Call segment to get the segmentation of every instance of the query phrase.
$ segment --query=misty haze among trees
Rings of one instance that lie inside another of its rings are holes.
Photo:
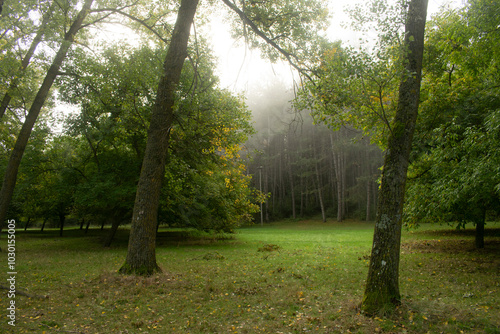
[[[284,218],[296,218],[320,215],[324,222],[329,217],[340,221],[350,218],[374,220],[379,175],[383,159],[383,152],[358,131],[348,127],[342,127],[338,130],[333,130],[323,124],[316,124],[309,111],[295,109],[293,105],[294,92],[278,82],[273,82],[251,92],[247,102],[252,112],[256,132],[246,144],[247,153],[252,158],[247,163],[248,173],[253,175],[252,186],[269,195],[263,206],[263,220],[267,222]]]

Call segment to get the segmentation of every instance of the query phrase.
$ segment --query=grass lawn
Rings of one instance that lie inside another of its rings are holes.
[[[235,235],[223,238],[164,229],[158,235],[157,260],[164,273],[145,278],[116,274],[126,255],[128,231],[122,228],[111,248],[102,249],[101,242],[104,235],[100,230],[92,230],[86,235],[81,230],[67,230],[61,239],[56,230],[16,232],[16,287],[31,296],[16,295],[17,318],[15,329],[7,324],[7,290],[0,297],[3,312],[0,333],[310,333],[500,333],[500,224],[488,224],[485,250],[475,250],[473,230],[458,231],[437,225],[427,226],[412,232],[404,231],[400,270],[400,285],[403,301],[401,305],[374,318],[368,318],[359,313],[358,306],[362,298],[370,254],[373,224],[349,221],[341,223],[334,222],[300,221],[241,228]],[[0,255],[2,285],[6,285],[7,266],[6,239],[4,234],[1,241],[3,251]]]

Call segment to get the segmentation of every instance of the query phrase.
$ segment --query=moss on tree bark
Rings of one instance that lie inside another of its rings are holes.
[[[120,273],[142,275],[150,275],[161,270],[157,264],[155,251],[156,243],[156,231],[160,192],[164,175],[170,131],[174,116],[173,109],[175,101],[175,90],[179,82],[184,61],[187,56],[187,48],[190,30],[199,0],[182,0],[164,63],[164,73],[158,85],[157,95],[149,127],[147,143],[135,200],[127,256],[125,263],[119,271]]]
[[[381,184],[369,271],[364,296],[361,307],[366,314],[375,314],[393,305],[399,304],[401,299],[399,288],[399,271],[402,216],[406,178],[413,135],[417,118],[423,53],[425,24],[428,0],[411,0],[409,4],[407,20],[405,28],[405,37],[404,46],[406,47],[405,72],[400,83],[398,104],[385,158]]]

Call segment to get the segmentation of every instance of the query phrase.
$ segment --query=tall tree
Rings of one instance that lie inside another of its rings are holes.
[[[161,270],[156,262],[155,247],[157,217],[161,187],[164,176],[170,132],[174,117],[175,90],[179,82],[184,61],[187,56],[187,47],[191,28],[199,0],[182,0],[178,13],[167,54],[164,63],[163,74],[158,85],[156,101],[152,113],[145,153],[138,185],[134,207],[127,255],[125,263],[119,270],[123,273],[134,273],[144,275],[148,275]]]
[[[428,0],[411,0],[409,3],[405,27],[404,51],[405,71],[400,84],[397,109],[387,147],[382,176],[371,257],[368,276],[361,309],[368,314],[373,314],[388,305],[398,304],[401,299],[399,288],[399,274],[400,246],[405,186],[413,136],[417,118],[419,101],[424,43],[424,35]]]
[[[158,86],[156,102],[154,107],[149,130],[147,144],[136,196],[127,256],[125,263],[121,268],[120,272],[148,275],[161,270],[156,263],[155,248],[155,241],[160,192],[165,169],[170,130],[173,122],[176,87],[179,81],[183,63],[187,55],[187,48],[190,30],[199,0],[182,0],[177,15],[176,23],[173,30],[164,65],[164,73]],[[242,2],[243,10],[234,3],[227,0],[221,0],[244,22],[245,36],[256,36],[263,39],[270,48],[290,61],[296,68],[301,69],[291,50],[279,46],[279,42],[284,40],[288,43],[287,39],[299,30],[305,34],[311,31],[312,26],[321,25],[321,18],[325,17],[325,9],[315,7],[319,2],[308,3],[314,10],[303,15],[297,12],[284,21],[280,12],[277,16],[276,11],[280,4],[272,2],[262,2],[260,6],[245,7],[245,1]],[[289,31],[284,30],[276,31],[272,21],[281,27],[296,23]],[[309,40],[301,45],[310,49],[313,43]],[[252,35],[246,34],[247,25],[251,29]],[[258,14],[259,21],[250,19]],[[268,22],[262,20],[267,14]],[[289,6],[284,9],[290,10]],[[270,33],[270,37],[265,32]]]
[[[3,183],[0,192],[0,232],[6,216],[8,207],[12,197],[16,181],[19,166],[34,125],[49,93],[51,87],[59,73],[59,70],[70,48],[74,41],[76,33],[80,30],[86,17],[90,11],[93,0],[86,0],[64,37],[59,49],[54,58],[52,64],[48,70],[44,80],[34,100],[14,146],[4,177]]]

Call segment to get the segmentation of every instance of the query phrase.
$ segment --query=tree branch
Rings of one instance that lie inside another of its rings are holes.
[[[137,22],[153,33],[155,35],[163,42],[167,44],[168,44],[168,40],[161,36],[153,27],[148,25],[145,21],[138,18],[123,11],[124,7],[120,9],[114,8],[105,8],[93,10],[93,12],[105,12],[107,11],[124,16],[132,20],[133,21]]]
[[[312,82],[313,82],[312,78],[305,72],[305,70],[295,63],[292,59],[293,57],[296,61],[300,61],[297,56],[285,50],[278,45],[274,40],[270,38],[262,31],[257,26],[250,18],[233,3],[228,0],[221,0],[240,17],[244,24],[248,25],[253,31],[257,35],[262,38],[265,42],[271,46],[286,58],[290,65],[296,69],[300,73],[304,75]]]

